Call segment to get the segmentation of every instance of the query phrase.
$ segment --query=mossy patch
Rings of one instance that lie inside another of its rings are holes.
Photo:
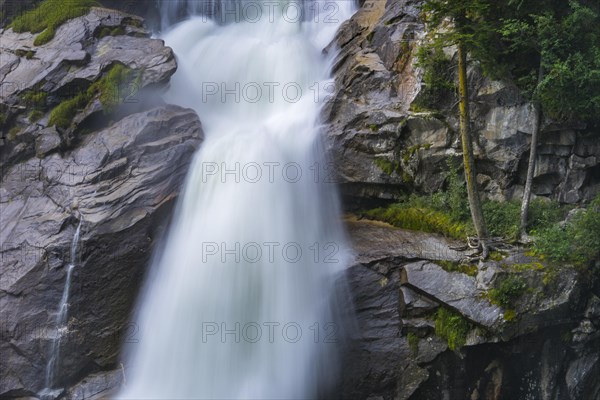
[[[19,132],[21,131],[21,127],[17,126],[14,126],[8,131],[7,136],[8,140],[13,141],[15,141]]]
[[[64,129],[69,127],[73,119],[79,110],[83,109],[88,103],[90,99],[87,92],[81,92],[73,98],[63,101],[51,111],[49,119],[49,126],[55,125]]]
[[[454,351],[465,345],[468,334],[475,327],[468,320],[458,313],[442,307],[440,307],[436,313],[435,318],[435,331],[436,335],[446,340],[450,349]]]
[[[48,93],[41,91],[30,90],[25,92],[21,96],[22,101],[24,102],[27,107],[44,108],[46,104]]]
[[[34,110],[29,113],[28,118],[31,123],[35,122],[42,118],[44,114],[42,111],[38,110]]]
[[[443,269],[448,272],[457,272],[465,274],[472,277],[476,276],[478,272],[478,267],[474,264],[466,264],[452,261],[444,260],[435,260],[435,264],[439,265]]]
[[[413,354],[413,356],[417,356],[419,351],[419,343],[420,339],[415,333],[411,332],[410,331],[407,335],[407,340],[410,348]]]
[[[431,143],[428,143],[424,144],[420,144],[412,146],[406,149],[402,152],[402,158],[405,163],[409,162],[412,157],[420,150],[423,149],[427,150],[427,149],[431,148],[432,144]]]
[[[504,315],[504,319],[506,322],[510,322],[515,320],[517,316],[517,315],[516,311],[512,309],[507,309],[509,310],[505,310]]]
[[[494,288],[488,291],[488,296],[491,303],[502,307],[506,309],[513,309],[518,301],[527,289],[527,284],[524,278],[516,274],[510,274],[505,278]]]
[[[138,28],[143,28],[143,26],[144,24],[142,19],[137,18],[125,17],[122,22],[127,25],[129,25]]]
[[[117,26],[112,28],[108,27],[102,27],[98,33],[97,36],[99,39],[104,37],[111,36],[116,36],[125,35],[125,29],[121,26]]]
[[[143,71],[134,71],[121,64],[115,64],[101,79],[95,82],[86,90],[79,93],[73,98],[65,100],[53,109],[50,114],[49,125],[55,125],[64,129],[70,126],[75,115],[84,108],[85,108],[97,95],[104,108],[105,113],[111,113],[128,98],[136,94]]]
[[[71,19],[84,15],[89,11],[90,7],[99,4],[95,1],[91,0],[43,0],[36,8],[16,17],[9,26],[17,33],[25,32],[40,33],[34,40],[34,45],[38,46],[47,43],[54,38],[57,28],[65,22]]]
[[[395,172],[399,174],[402,172],[400,164],[389,160],[385,158],[375,158],[374,161],[375,165],[381,169],[384,173],[388,175],[392,175]]]
[[[530,263],[514,264],[510,265],[509,268],[513,271],[517,272],[534,271],[543,271],[546,267],[538,261],[534,261]]]
[[[534,253],[543,260],[547,260],[553,263],[568,263],[576,266],[583,270],[592,271],[592,276],[596,275],[596,279],[600,279],[600,273],[596,274],[593,270],[594,262],[600,260],[600,193],[590,204],[587,209],[579,211],[566,225],[557,224],[531,232],[534,236]]]
[[[27,59],[32,59],[34,56],[36,51],[30,50],[17,49],[15,52],[16,55],[20,57],[23,57]]]

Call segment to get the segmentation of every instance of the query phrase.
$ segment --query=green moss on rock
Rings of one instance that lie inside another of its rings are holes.
[[[132,70],[121,64],[115,64],[110,69],[101,79],[95,82],[86,90],[79,93],[73,98],[65,100],[53,109],[50,114],[49,125],[53,125],[65,129],[69,127],[77,113],[84,108],[97,96],[102,104],[107,114],[112,112],[129,97],[134,95],[142,75],[144,71],[138,71]]]
[[[413,356],[417,356],[419,352],[419,343],[420,339],[415,333],[411,332],[410,331],[407,335],[407,340],[410,348],[413,354]]]
[[[465,274],[469,276],[476,276],[478,272],[478,267],[474,264],[466,264],[445,260],[435,260],[435,264],[439,265],[443,269],[448,272],[457,272]]]
[[[490,290],[488,294],[491,302],[504,308],[508,309],[513,308],[520,297],[524,294],[527,289],[527,284],[524,278],[516,274],[511,274],[502,280],[498,286]]]
[[[454,351],[462,347],[466,342],[467,337],[469,333],[474,327],[468,320],[458,313],[442,307],[440,307],[436,313],[435,322],[435,331],[436,335],[446,340],[450,349]]]
[[[34,110],[29,113],[28,118],[31,123],[35,122],[42,118],[44,114],[42,111],[38,110]]]

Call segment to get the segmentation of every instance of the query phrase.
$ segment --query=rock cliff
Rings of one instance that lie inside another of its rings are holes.
[[[465,257],[466,253],[455,250],[460,244],[436,235],[407,231],[378,222],[352,218],[346,223],[357,254],[356,264],[348,272],[355,305],[359,332],[350,349],[340,392],[342,398],[401,399],[597,399],[600,395],[597,373],[600,367],[600,301],[573,270],[566,267],[558,271],[533,262],[527,255],[518,250],[500,261],[488,261],[474,268],[462,267],[457,262]],[[495,304],[490,293],[508,279],[522,279],[530,289],[514,296],[509,307]]]
[[[324,113],[333,154],[338,167],[341,186],[348,207],[396,198],[401,194],[414,192],[431,193],[443,188],[447,158],[460,159],[456,98],[451,94],[430,112],[413,106],[422,89],[422,71],[415,63],[415,50],[426,38],[428,33],[420,17],[419,1],[407,0],[395,1],[366,0],[356,14],[341,27],[335,43],[341,50],[334,67],[336,88]],[[507,82],[491,81],[482,75],[476,63],[472,63],[469,72],[472,112],[472,125],[476,139],[475,153],[478,167],[478,181],[487,197],[500,200],[520,199],[524,185],[533,120],[532,105],[525,101],[514,86]],[[591,200],[600,190],[600,135],[597,130],[582,124],[558,125],[548,120],[543,124],[533,191],[534,195],[547,197],[567,203],[578,203]],[[448,49],[450,57],[455,57],[454,50]]]
[[[177,68],[173,52],[159,40],[149,39],[138,17],[111,10],[93,7],[88,14],[71,20],[59,27],[53,40],[42,46],[33,46],[34,35],[27,33],[16,34],[10,29],[1,32],[0,99],[3,115],[3,127],[10,127],[0,148],[2,170],[0,196],[2,268],[0,272],[0,397],[34,396],[43,388],[52,341],[60,336],[60,355],[53,387],[68,387],[87,375],[116,368],[121,344],[135,335],[134,327],[126,325],[154,243],[164,230],[187,171],[187,167],[203,136],[201,125],[196,114],[191,110],[147,100],[149,91],[163,87]],[[117,87],[105,85],[76,110],[68,126],[58,127],[49,123],[53,110],[103,80],[117,64],[138,72],[136,80]],[[64,288],[68,265],[75,263],[68,300],[68,321],[66,329],[56,326],[55,317]],[[81,229],[75,260],[71,260],[70,250],[75,231],[80,223]],[[101,386],[99,378],[69,395],[75,397]],[[120,104],[102,102],[107,90],[115,92]],[[120,96],[117,90],[126,90],[126,96]],[[32,109],[38,114],[33,122]]]

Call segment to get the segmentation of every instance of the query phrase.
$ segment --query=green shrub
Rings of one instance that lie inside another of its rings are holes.
[[[527,283],[521,276],[514,274],[510,274],[495,288],[491,289],[489,292],[489,298],[491,302],[504,308],[514,308],[515,304],[519,298],[523,295],[527,288]]]
[[[519,234],[520,208],[520,203],[516,201],[512,202],[484,201],[482,206],[485,219],[489,234],[493,236],[500,236],[509,239],[516,239]]]
[[[534,236],[534,254],[542,257],[554,262],[566,262],[570,260],[572,255],[571,252],[572,243],[567,230],[557,224],[539,231],[532,231],[532,235]]]
[[[535,237],[534,248],[535,254],[554,262],[565,262],[584,267],[590,266],[592,262],[600,259],[600,195],[598,195],[586,210],[582,210],[575,215],[570,222],[563,227],[557,224],[533,233]]]
[[[539,230],[548,228],[565,219],[568,213],[572,208],[571,206],[563,205],[555,201],[550,201],[539,199],[535,199],[531,201],[529,211],[529,230]]]
[[[572,243],[573,253],[573,261],[581,265],[585,265],[600,258],[600,193],[586,210],[581,212],[576,215],[568,226],[568,232]]]
[[[9,26],[16,32],[25,32],[40,33],[34,41],[34,45],[38,46],[49,42],[54,36],[57,28],[67,20],[84,15],[89,11],[90,7],[97,4],[94,0],[43,0],[36,8],[16,17]]]
[[[435,323],[435,331],[436,335],[446,340],[449,348],[453,351],[462,347],[466,342],[467,335],[474,327],[471,323],[460,314],[440,306],[436,314]]]

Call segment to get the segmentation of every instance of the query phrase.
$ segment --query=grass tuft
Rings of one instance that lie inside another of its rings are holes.
[[[400,203],[401,204],[395,204],[387,208],[379,208],[371,210],[365,212],[365,216],[374,219],[383,221],[400,228],[433,233],[440,233],[445,236],[457,239],[464,239],[466,235],[466,227],[464,224],[455,222],[445,213],[424,207],[416,207]]]

